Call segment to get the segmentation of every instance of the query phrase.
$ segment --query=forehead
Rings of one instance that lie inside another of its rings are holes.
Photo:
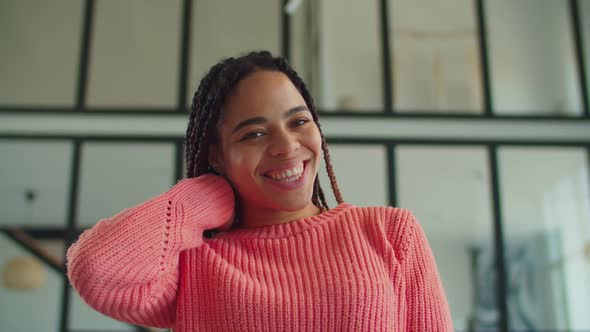
[[[275,71],[258,71],[249,75],[237,84],[233,92],[224,104],[222,122],[227,122],[231,123],[255,116],[261,116],[270,118],[274,115],[282,115],[283,113],[296,106],[305,105],[305,101],[295,86],[284,73]]]

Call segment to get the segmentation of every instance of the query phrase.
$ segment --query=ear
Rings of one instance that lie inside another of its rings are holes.
[[[225,174],[223,159],[223,158],[220,147],[216,144],[210,144],[208,148],[208,158],[209,164],[218,172],[216,173]]]

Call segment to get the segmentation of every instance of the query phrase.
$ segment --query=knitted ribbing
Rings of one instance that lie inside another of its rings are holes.
[[[423,231],[411,212],[403,209],[384,207],[359,208],[343,203],[333,209],[319,215],[282,224],[248,229],[235,229],[205,240],[201,236],[202,230],[220,225],[210,220],[225,220],[233,206],[228,187],[212,177],[187,183],[184,192],[202,193],[188,205],[176,186],[161,196],[100,222],[90,231],[84,233],[68,252],[70,280],[81,295],[93,308],[114,318],[146,326],[171,327],[176,331],[395,331],[451,331],[452,327],[448,306],[432,254]],[[156,211],[170,204],[171,210],[169,236],[162,232],[162,218]],[[195,206],[208,207],[207,211],[191,212]],[[208,204],[195,204],[199,199]]]

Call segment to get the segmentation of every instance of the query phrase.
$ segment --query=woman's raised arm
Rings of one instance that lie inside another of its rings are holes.
[[[234,209],[234,193],[228,182],[223,178],[211,175],[205,175],[183,180],[164,193],[138,205],[127,209],[109,218],[100,220],[92,229],[85,231],[67,251],[67,271],[70,282],[86,302],[97,311],[119,320],[141,325],[159,327],[171,327],[174,321],[178,281],[178,269],[179,255],[182,250],[199,246],[203,243],[202,234],[204,230],[220,227],[232,218]]]

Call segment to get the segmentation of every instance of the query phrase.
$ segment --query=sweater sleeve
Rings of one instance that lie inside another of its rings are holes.
[[[86,303],[96,310],[115,319],[139,325],[166,328],[174,325],[177,290],[178,286],[179,255],[182,250],[199,246],[204,243],[202,235],[203,230],[219,227],[232,217],[234,206],[234,194],[228,182],[220,177],[209,175],[205,175],[196,178],[184,179],[162,194],[140,204],[122,211],[110,218],[102,219],[92,228],[84,232],[76,242],[67,251],[67,271],[70,282]]]
[[[406,330],[411,331],[453,331],[451,314],[433,254],[421,225],[417,221],[414,215],[409,210],[399,210],[397,220],[390,224],[390,239],[395,238],[397,245],[402,272],[405,280],[406,324]]]

